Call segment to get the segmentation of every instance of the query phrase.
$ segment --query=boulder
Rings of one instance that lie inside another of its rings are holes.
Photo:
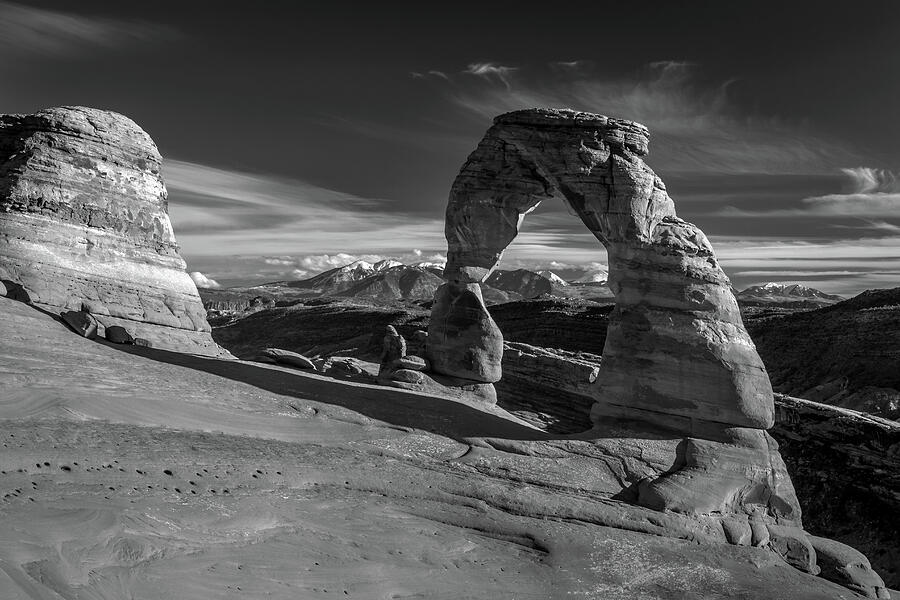
[[[133,342],[135,346],[138,346],[150,348],[154,346],[150,341],[145,338],[135,337]]]
[[[424,371],[428,370],[428,363],[424,358],[413,355],[407,355],[395,360],[392,364],[393,368],[400,369],[406,369],[416,371]]]
[[[207,355],[231,356],[213,342],[200,298],[181,258],[167,210],[167,194],[161,173],[161,156],[150,136],[128,118],[114,112],[82,107],[63,107],[43,110],[31,115],[0,115],[0,279],[20,282],[34,303],[53,312],[81,309],[86,302],[102,326],[122,326],[162,348]]]
[[[8,291],[6,286],[1,280],[0,282],[0,297],[7,297]]]
[[[406,341],[397,331],[393,325],[387,325],[384,337],[380,362],[380,373],[390,370],[394,362],[406,355]]]
[[[85,338],[92,339],[97,336],[98,326],[96,319],[89,313],[84,311],[66,311],[61,313],[61,317],[66,324],[74,331]]]
[[[29,294],[21,284],[8,280],[4,280],[0,283],[3,287],[3,295],[10,299],[25,303],[31,303],[31,298]]]
[[[134,344],[134,339],[123,326],[113,326],[105,328],[105,338],[112,343],[125,344]]]
[[[355,379],[372,380],[371,374],[365,369],[360,361],[354,358],[348,357],[330,357],[323,366],[323,369],[326,374],[339,379]]]
[[[851,547],[834,540],[813,536],[808,536],[809,541],[815,550],[822,577],[846,587],[867,598],[891,598],[882,579],[872,568],[868,559],[860,552]]]
[[[420,371],[408,369],[398,369],[393,371],[390,376],[393,381],[414,384],[420,384],[424,382],[425,376]]]
[[[266,348],[260,354],[264,357],[272,360],[277,363],[302,369],[316,370],[316,365],[309,359],[301,354],[295,352],[274,348]]]

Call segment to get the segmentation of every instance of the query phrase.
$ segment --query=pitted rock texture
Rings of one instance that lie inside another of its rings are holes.
[[[121,326],[161,348],[212,355],[225,354],[212,340],[205,312],[195,286],[185,269],[167,212],[167,194],[160,170],[161,157],[151,137],[131,120],[115,113],[82,106],[45,109],[33,115],[0,115],[0,278],[22,284],[33,302],[52,310],[82,310],[92,313],[103,326]]]
[[[616,308],[611,318],[594,418],[639,416],[691,434],[732,426],[766,429],[773,424],[772,395],[767,373],[745,329],[728,278],[720,268],[707,238],[697,227],[678,218],[662,180],[641,160],[648,152],[649,133],[641,124],[568,110],[534,109],[500,115],[462,168],[453,185],[446,214],[445,232],[448,242],[448,263],[444,274],[450,286],[474,285],[486,280],[515,236],[525,215],[546,198],[561,198],[576,212],[588,228],[607,248],[610,266],[609,285],[616,297]],[[429,337],[430,356],[442,357],[445,364],[459,361],[462,349]],[[445,309],[437,294],[434,311]],[[440,373],[443,361],[432,361]]]

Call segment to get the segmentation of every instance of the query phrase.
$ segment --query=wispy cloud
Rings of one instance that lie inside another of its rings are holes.
[[[506,66],[491,62],[478,62],[474,63],[470,63],[462,73],[477,76],[490,81],[498,81],[504,84],[507,90],[511,90],[510,79],[511,75],[518,69],[515,67]]]
[[[437,70],[429,70],[423,73],[424,72],[411,71],[410,74],[413,78],[424,78],[428,76],[436,77],[444,80],[449,81],[449,76],[445,73],[441,71]]]
[[[261,264],[265,257],[305,254],[338,253],[360,254],[418,247],[439,248],[443,245],[443,225],[440,220],[413,216],[398,212],[389,212],[391,202],[365,198],[313,185],[302,181],[273,176],[247,173],[170,159],[164,163],[163,171],[170,194],[170,214],[178,240],[187,256],[234,255],[257,255]]]
[[[717,213],[723,216],[773,218],[798,217],[843,217],[858,218],[870,227],[856,227],[876,230],[893,231],[896,226],[882,220],[871,220],[867,218],[891,218],[900,219],[900,183],[896,175],[886,170],[863,167],[840,169],[849,180],[851,190],[847,192],[822,195],[803,198],[797,206],[767,210],[756,210],[740,209],[730,206],[720,209]]]
[[[571,70],[583,68],[590,65],[590,61],[584,60],[572,60],[570,61],[558,61],[550,62],[549,64],[552,68],[566,70]]]
[[[102,49],[108,50],[136,44],[169,40],[178,36],[177,31],[166,25],[137,20],[127,20],[103,17],[88,17],[75,14],[0,1],[0,51],[9,56],[25,54],[59,58],[72,58],[84,51]]]
[[[445,92],[451,100],[471,113],[486,120],[508,111],[539,106],[572,108],[638,121],[648,126],[652,133],[650,163],[661,172],[774,173],[823,173],[858,159],[852,151],[833,141],[817,137],[796,124],[770,117],[743,115],[730,100],[728,91],[732,81],[723,81],[715,85],[704,84],[696,75],[700,67],[689,62],[671,60],[654,62],[630,76],[613,78],[599,74],[586,63],[571,61],[552,63],[549,69],[506,67],[493,62],[471,63],[463,74],[478,75],[479,81],[452,78],[453,85],[447,85]]]
[[[858,167],[854,168],[845,168],[840,170],[850,178],[854,187],[853,192],[859,194],[864,193],[887,192],[900,192],[900,182],[895,174],[887,170],[864,167]]]

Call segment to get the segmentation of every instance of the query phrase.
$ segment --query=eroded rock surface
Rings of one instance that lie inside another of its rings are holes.
[[[797,570],[763,547],[710,542],[725,539],[722,527],[700,527],[695,518],[633,506],[614,498],[622,477],[638,477],[667,468],[662,450],[673,443],[645,441],[642,460],[633,439],[573,440],[532,430],[501,410],[359,383],[348,383],[307,371],[129,347],[111,347],[73,335],[46,314],[1,297],[4,331],[0,343],[0,381],[5,381],[0,408],[0,552],[0,596],[19,598],[123,598],[205,600],[211,597],[320,598],[582,598],[668,600],[679,598],[814,600],[848,598],[847,588]]]
[[[444,227],[449,249],[444,284],[435,295],[426,353],[435,372],[492,384],[501,379],[502,335],[481,301],[480,284],[486,281],[517,234],[524,217],[546,198],[564,200],[608,251],[609,286],[616,297],[595,385],[591,385],[593,428],[582,436],[591,440],[634,439],[641,461],[654,452],[656,462],[668,467],[639,477],[626,476],[619,498],[664,514],[679,514],[703,528],[715,527],[724,542],[769,547],[794,567],[814,575],[819,573],[814,547],[802,527],[800,506],[775,440],[765,431],[774,424],[773,393],[766,370],[745,328],[728,278],[719,266],[709,241],[699,228],[678,218],[663,181],[641,160],[648,152],[648,129],[633,122],[569,110],[533,109],[500,115],[460,171],[451,190]],[[621,460],[632,458],[625,446]]]
[[[167,212],[167,194],[160,171],[161,157],[152,139],[130,119],[112,112],[80,107],[46,109],[32,115],[0,115],[0,278],[21,284],[34,303],[57,312],[64,310],[88,311],[104,326],[118,325],[162,348],[212,355],[224,353],[212,340],[205,312],[195,286],[185,269]]]
[[[654,420],[689,434],[711,427],[732,426],[765,429],[773,424],[771,388],[764,366],[743,326],[729,280],[719,266],[704,234],[695,226],[679,219],[663,183],[641,158],[648,153],[649,132],[641,124],[567,110],[533,109],[506,114],[497,118],[454,182],[447,210],[445,231],[448,242],[448,261],[445,276],[451,289],[485,282],[516,235],[524,216],[545,199],[558,198],[568,203],[609,252],[609,284],[617,299],[604,351],[603,380],[594,411],[596,422],[606,417],[632,417],[640,410],[642,420]],[[432,362],[440,373],[445,363],[461,360],[461,349],[435,336],[429,340],[430,354],[444,360]],[[435,312],[443,310],[449,295],[436,295]],[[473,330],[479,316],[471,315]]]

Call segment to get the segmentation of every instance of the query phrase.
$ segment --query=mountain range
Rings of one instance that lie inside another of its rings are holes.
[[[262,305],[279,302],[283,303],[319,297],[358,299],[378,303],[412,302],[427,303],[432,299],[436,290],[442,283],[443,264],[432,262],[408,264],[392,259],[386,259],[374,263],[360,260],[329,270],[303,280],[283,280],[246,288],[233,288],[222,290],[200,290],[207,309],[228,312],[253,309]],[[487,305],[545,297],[554,297],[605,302],[612,301],[612,294],[607,285],[608,271],[603,267],[584,272],[568,281],[550,270],[533,271],[525,269],[495,270],[482,285],[482,292]],[[843,298],[801,284],[767,283],[742,290],[735,295],[742,306],[751,310],[770,309],[809,309],[834,304]]]
[[[430,302],[437,288],[444,282],[442,276],[444,263],[424,262],[409,265],[390,258],[373,263],[360,260],[324,272],[303,280],[282,280],[245,288],[232,288],[220,290],[200,289],[207,309],[228,312],[251,309],[262,304],[279,302],[283,303],[319,297],[352,298],[378,303],[409,302]],[[481,288],[486,303],[490,305],[545,296],[555,296],[608,301],[612,296],[605,284],[605,271],[592,271],[585,274],[585,281],[568,282],[558,275],[548,270],[537,272],[524,269],[494,271]]]
[[[771,282],[749,287],[737,293],[736,297],[743,306],[764,306],[773,304],[790,305],[800,309],[804,305],[811,308],[833,304],[845,299],[841,296],[830,294],[798,283],[780,283]]]

